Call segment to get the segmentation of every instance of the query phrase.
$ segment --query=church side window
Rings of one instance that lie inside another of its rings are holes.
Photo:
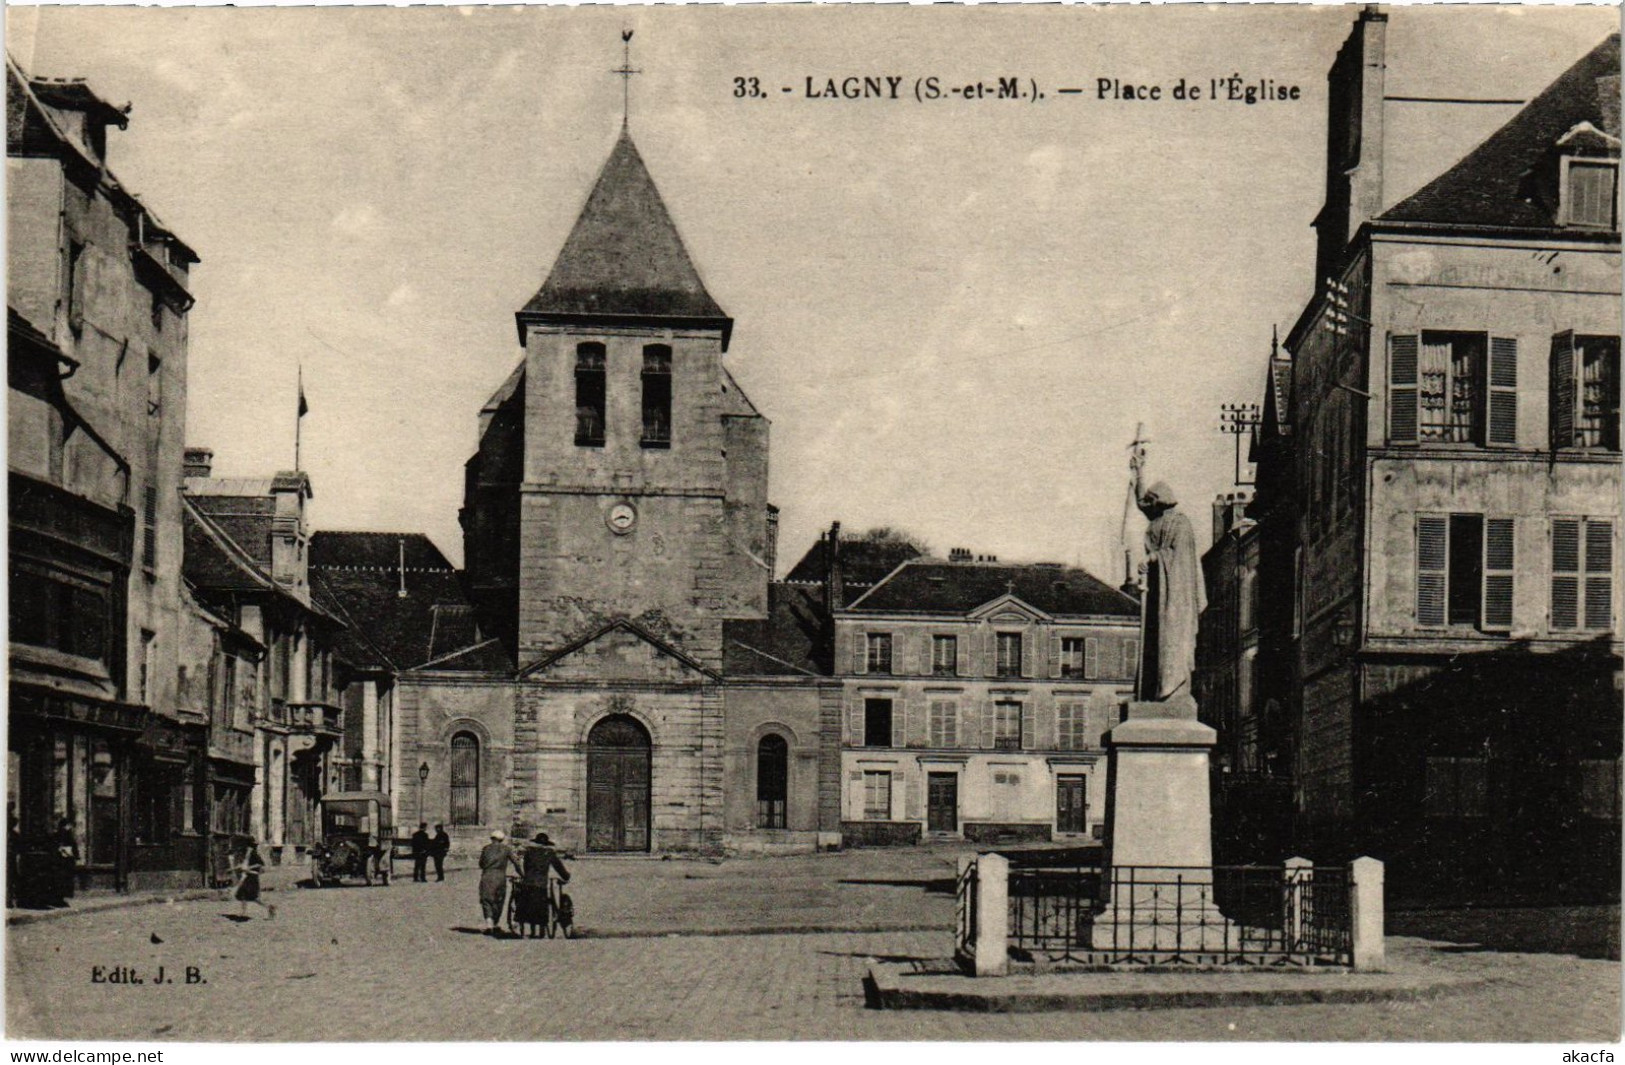
[[[480,823],[479,780],[479,740],[470,732],[458,732],[451,738],[450,781],[450,820],[453,825],[475,825]]]
[[[575,442],[577,446],[604,446],[606,426],[606,366],[605,347],[600,343],[590,342],[577,345],[575,372],[576,427]]]
[[[648,345],[643,352],[642,387],[642,446],[646,448],[669,448],[671,444],[672,389],[672,351],[667,345]]]

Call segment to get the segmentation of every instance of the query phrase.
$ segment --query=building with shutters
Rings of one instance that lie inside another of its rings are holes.
[[[1618,516],[1621,487],[1619,439],[1619,36],[1605,40],[1459,159],[1438,158],[1424,183],[1386,180],[1385,165],[1409,147],[1392,142],[1415,107],[1439,107],[1442,124],[1470,108],[1461,100],[1415,101],[1386,87],[1412,57],[1388,49],[1388,15],[1366,8],[1331,69],[1326,204],[1317,219],[1319,290],[1288,335],[1290,384],[1270,392],[1278,404],[1269,433],[1292,498],[1273,485],[1261,517],[1269,543],[1291,522],[1295,573],[1282,573],[1283,552],[1270,546],[1263,567],[1274,596],[1291,589],[1292,611],[1265,634],[1265,646],[1290,647],[1298,849],[1318,858],[1368,852],[1386,861],[1395,884],[1478,895],[1529,872],[1549,888],[1617,883],[1620,782]]]
[[[1099,838],[1105,821],[1106,764],[1102,735],[1120,721],[1121,709],[1132,696],[1139,655],[1139,602],[1082,570],[1054,564],[1012,564],[976,559],[956,550],[951,560],[913,557],[834,613],[834,666],[842,684],[842,836],[847,845],[910,843],[933,838],[994,842]]]
[[[9,547],[8,802],[19,821],[24,855],[54,852],[58,825],[66,819],[77,843],[79,887],[121,889],[202,882],[204,855],[197,801],[204,774],[207,718],[178,688],[178,649],[186,618],[181,585],[181,460],[185,426],[189,270],[198,256],[116,177],[109,164],[109,127],[127,129],[129,108],[112,105],[81,80],[32,77],[7,57],[7,223]]]

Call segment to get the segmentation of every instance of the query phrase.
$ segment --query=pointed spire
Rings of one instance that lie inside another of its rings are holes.
[[[649,318],[677,320],[722,330],[724,351],[732,323],[706,290],[659,193],[628,131],[623,128],[543,286],[517,316],[522,344],[526,322]]]
[[[629,30],[623,30],[621,36],[623,43],[623,63],[622,67],[611,72],[622,77],[623,81],[623,111],[622,132],[627,131],[629,124],[629,90],[631,77],[643,71],[630,68],[630,47],[629,43],[635,31]]]

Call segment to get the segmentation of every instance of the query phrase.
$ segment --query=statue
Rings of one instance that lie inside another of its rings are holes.
[[[1192,525],[1186,516],[1176,511],[1177,498],[1167,483],[1160,480],[1144,491],[1140,489],[1140,463],[1135,464],[1137,506],[1150,522],[1145,534],[1145,559],[1141,567],[1148,581],[1142,605],[1143,628],[1139,698],[1162,701],[1182,692],[1188,699],[1191,695],[1191,678],[1195,665],[1198,621],[1206,602],[1201,569]]]

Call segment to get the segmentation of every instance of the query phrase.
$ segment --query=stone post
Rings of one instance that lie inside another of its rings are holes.
[[[1007,975],[1009,970],[1008,947],[1008,859],[996,854],[986,854],[977,858],[978,872],[975,942],[975,977]]]
[[[1384,966],[1385,957],[1384,946],[1384,866],[1381,861],[1368,857],[1361,857],[1350,864],[1350,917],[1352,937],[1352,961],[1355,972],[1379,970]]]
[[[1285,909],[1283,929],[1285,935],[1284,950],[1289,953],[1297,953],[1303,949],[1303,893],[1312,882],[1314,873],[1312,860],[1300,857],[1286,859],[1283,880],[1285,899]]]

